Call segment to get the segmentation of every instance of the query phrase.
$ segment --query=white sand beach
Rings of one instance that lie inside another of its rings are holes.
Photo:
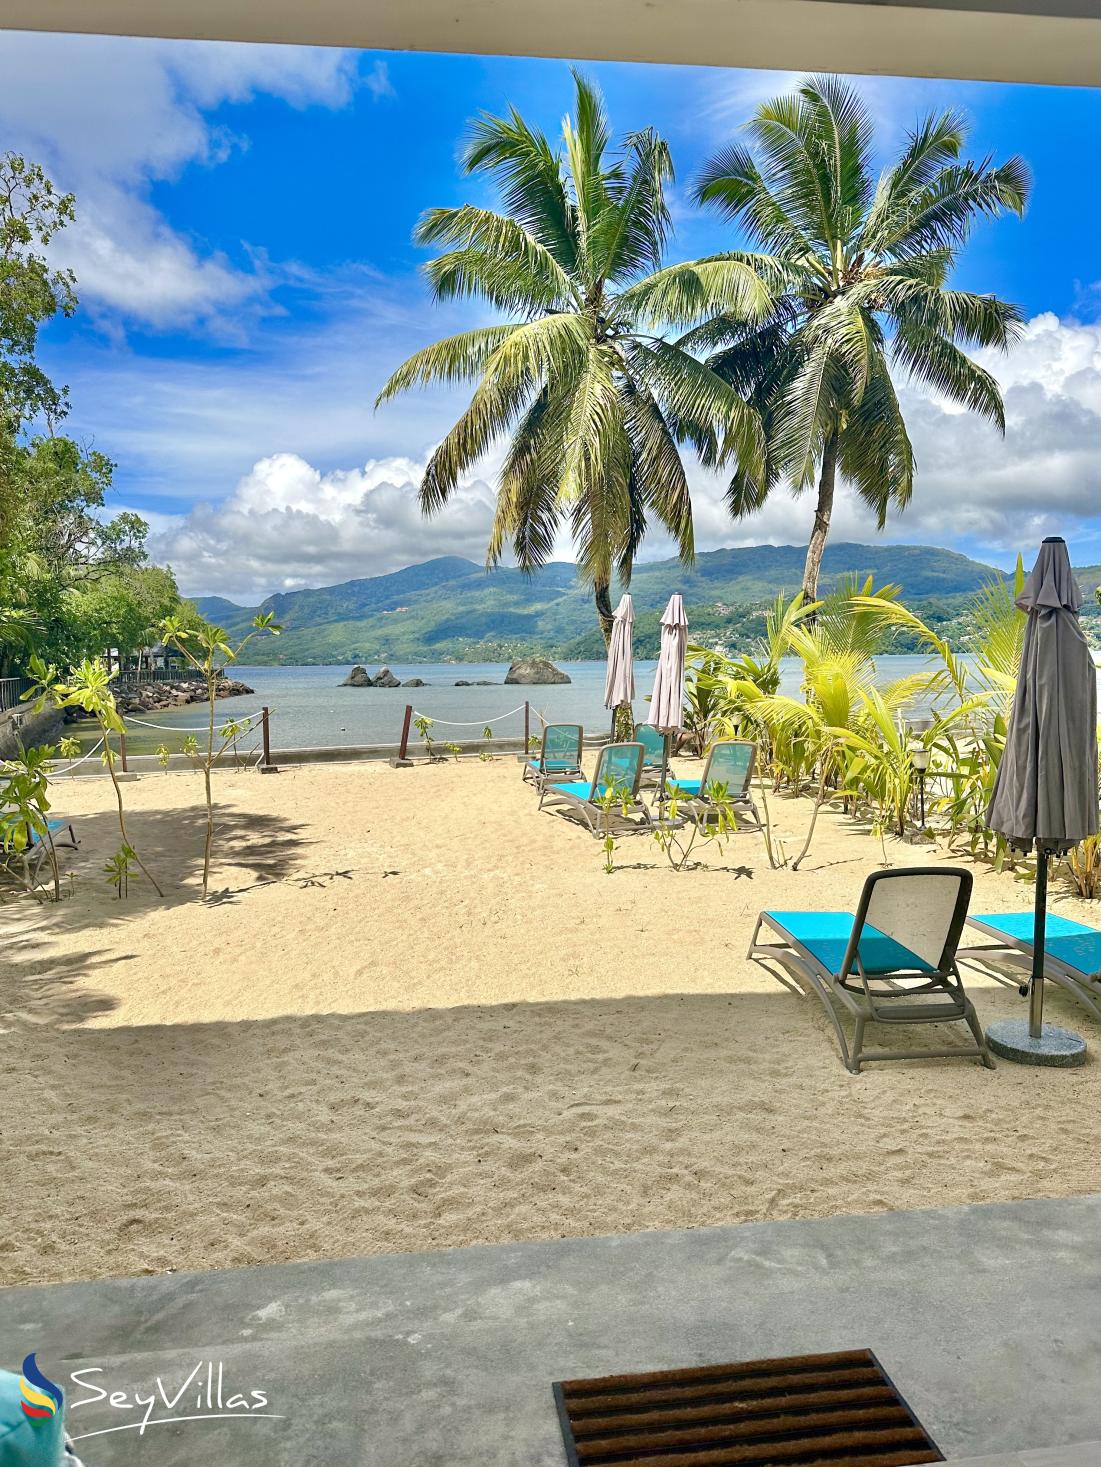
[[[1091,1063],[1063,1072],[953,1059],[875,1064],[849,1075],[818,1003],[791,993],[743,955],[759,908],[852,908],[866,874],[881,862],[880,843],[837,814],[824,813],[812,855],[800,872],[770,870],[759,835],[744,833],[701,870],[673,873],[650,838],[624,839],[609,877],[591,835],[544,811],[511,759],[399,769],[367,764],[289,768],[272,777],[225,771],[215,778],[220,828],[212,902],[198,901],[203,816],[198,775],[147,775],[125,789],[134,840],[166,888],[163,903],[139,882],[117,903],[101,871],[118,840],[110,786],[98,778],[56,787],[56,811],[75,818],[82,849],[62,856],[73,886],[60,907],[16,898],[0,909],[0,1171],[5,1179],[0,1282],[9,1284],[252,1264],[465,1244],[1063,1195],[1097,1188],[1099,1145],[1097,1026],[1052,988],[1047,1012],[1091,1041]],[[973,911],[1028,907],[1030,886],[976,864]],[[968,969],[981,1021],[1023,1013],[1018,996]],[[771,808],[791,852],[806,826],[810,802],[775,798]],[[952,860],[943,850],[887,842],[893,864]],[[1056,885],[1053,910],[1088,921],[1092,911]]]

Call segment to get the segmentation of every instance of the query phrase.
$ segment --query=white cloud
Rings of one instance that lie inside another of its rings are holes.
[[[258,391],[252,401],[251,437],[284,445],[298,433],[299,450],[268,451],[251,465],[227,499],[201,504],[185,517],[159,516],[152,550],[172,563],[188,594],[218,593],[255,603],[270,591],[379,574],[444,553],[482,560],[492,517],[497,456],[490,457],[465,478],[451,506],[434,520],[422,519],[415,496],[430,443],[457,415],[455,396],[400,401],[376,417],[353,403],[344,384],[343,408],[331,400],[336,385],[324,377],[315,418],[302,414],[301,383],[286,383],[287,398],[264,403]],[[1051,532],[1080,540],[1096,534],[1101,476],[1101,328],[1044,316],[1035,318],[1010,356],[998,364],[1005,389],[1008,429],[1005,439],[975,417],[946,411],[932,396],[909,387],[902,393],[919,464],[913,502],[903,515],[892,515],[884,537],[895,542],[965,545],[998,564]],[[723,478],[694,466],[691,471],[698,550],[763,543],[804,543],[811,528],[814,496],[777,493],[756,517],[734,525],[723,503]],[[207,452],[225,451],[227,428],[240,432],[241,399],[215,382],[206,397],[183,393],[190,417],[178,424],[181,452],[189,439]],[[867,542],[876,535],[865,507],[842,485],[831,529],[833,539]],[[353,468],[340,467],[340,444],[362,443],[369,436],[377,451]],[[671,554],[669,543],[654,534],[643,547],[646,560]],[[567,533],[555,546],[558,559],[571,556]],[[336,466],[317,468],[317,459],[333,452],[336,437]]]
[[[1063,533],[1068,540],[1096,538],[1101,494],[1101,325],[1061,320],[1047,312],[1032,319],[1008,355],[979,354],[1002,385],[1008,425],[1004,440],[991,425],[914,385],[899,391],[917,461],[913,500],[904,513],[891,515],[884,536],[896,542],[950,545],[964,541],[999,562],[1029,548],[1046,534]],[[813,516],[814,495],[775,494],[760,514],[733,527],[721,502],[722,480],[702,475],[694,494],[698,547],[762,543],[799,543],[808,537]],[[867,541],[873,533],[865,506],[843,486],[838,493],[831,530],[833,539]]]
[[[77,192],[78,221],[55,240],[56,259],[76,269],[82,301],[90,308],[156,327],[225,323],[248,303],[261,303],[271,283],[266,269],[236,265],[173,229],[147,197],[154,181],[175,179],[188,165],[213,166],[247,142],[210,123],[204,113],[226,102],[240,103],[264,93],[295,107],[346,105],[353,91],[356,63],[352,53],[314,48],[6,32],[0,45],[0,123],[7,146],[43,162],[61,187]]]
[[[390,78],[388,64],[385,60],[377,59],[370,70],[364,75],[363,80],[375,101],[397,96]]]
[[[295,454],[278,453],[257,462],[223,504],[203,504],[175,522],[163,516],[149,543],[154,558],[172,563],[183,591],[192,594],[221,594],[252,605],[271,592],[328,584],[351,578],[383,574],[438,555],[462,555],[481,561],[495,497],[486,480],[470,474],[461,482],[446,510],[428,520],[421,516],[416,495],[425,465],[401,456],[372,460],[361,467],[323,473]]]

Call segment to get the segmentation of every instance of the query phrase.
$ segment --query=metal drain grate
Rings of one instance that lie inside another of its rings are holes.
[[[570,1467],[904,1467],[945,1460],[870,1349],[555,1383],[553,1387]]]

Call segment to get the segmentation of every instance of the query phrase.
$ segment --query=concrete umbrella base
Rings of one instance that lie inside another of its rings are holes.
[[[995,1021],[986,1027],[986,1037],[990,1048],[997,1056],[1014,1062],[1055,1067],[1075,1067],[1085,1063],[1087,1056],[1086,1042],[1074,1032],[1043,1023],[1040,1037],[1035,1039],[1030,1036],[1028,1020],[1022,1019]]]

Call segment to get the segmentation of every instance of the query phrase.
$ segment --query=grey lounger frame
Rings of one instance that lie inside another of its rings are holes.
[[[544,783],[559,781],[566,782],[583,778],[584,730],[581,724],[554,723],[544,725],[539,755],[533,760],[526,749],[524,755],[523,779],[541,789]],[[561,762],[556,756],[547,752],[548,740],[556,731],[571,730],[575,735],[576,760],[569,768],[548,770],[545,766],[549,758],[556,762]]]
[[[985,959],[985,955],[997,953],[1009,962],[1031,971],[1033,943],[1015,937],[974,917],[968,917],[967,924],[992,939],[990,943],[961,948],[959,956],[965,960],[982,963],[982,970],[1005,987],[1017,989],[1024,997],[1028,991],[1028,981],[1015,980],[1000,972]],[[1091,975],[1068,965],[1045,949],[1044,962],[1044,980],[1060,987],[1087,1010],[1095,1020],[1101,1023],[1101,972]]]
[[[833,973],[796,937],[765,911],[759,915],[746,957],[778,961],[807,983],[821,1002],[832,1023],[846,1068],[858,1074],[864,1061],[896,1059],[974,1057],[991,1069],[996,1068],[972,1003],[964,989],[955,956],[972,888],[972,875],[962,868],[919,867],[875,872],[866,879],[840,968]],[[933,971],[911,970],[905,983],[906,969],[892,974],[866,974],[859,956],[859,940],[867,919],[879,882],[918,879],[931,874],[957,877],[960,885],[939,958]],[[965,1021],[974,1039],[974,1047],[956,1045],[917,1049],[868,1049],[863,1042],[867,1023],[906,1024]],[[762,926],[768,926],[782,940],[778,943],[758,941]],[[838,1007],[854,1020],[854,1034],[850,1045]],[[785,975],[773,973],[789,990],[803,991]]]
[[[594,836],[603,837],[609,830],[634,831],[652,828],[652,816],[640,794],[644,750],[641,744],[633,742],[606,745],[601,749],[587,798],[583,797],[555,783],[545,782],[541,787],[539,809],[546,807],[568,816],[576,816]],[[627,798],[628,812],[626,816],[618,802],[607,811],[594,803],[593,797],[601,786],[606,763],[618,755],[623,756],[627,750],[634,751],[635,766]]]

